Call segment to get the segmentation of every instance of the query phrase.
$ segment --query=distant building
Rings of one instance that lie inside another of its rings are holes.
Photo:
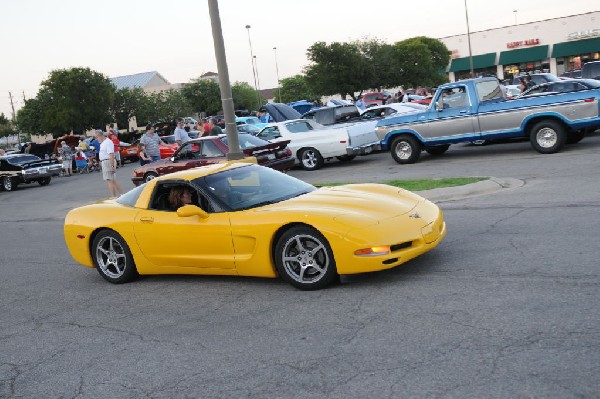
[[[218,78],[218,74],[213,72],[206,72],[200,76],[200,80],[209,80],[217,84],[219,83]]]

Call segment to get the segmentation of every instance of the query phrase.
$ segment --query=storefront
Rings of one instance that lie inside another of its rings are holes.
[[[557,75],[579,69],[587,62],[600,60],[600,10],[587,13],[517,25],[509,26],[471,33],[469,37],[463,34],[439,39],[452,51],[452,58],[446,70],[451,81],[470,77],[470,59],[472,57],[474,76],[496,76],[501,79],[508,79],[524,73],[534,73],[549,72]],[[470,38],[471,50],[468,45]]]

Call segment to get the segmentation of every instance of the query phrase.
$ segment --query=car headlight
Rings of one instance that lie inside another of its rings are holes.
[[[22,173],[24,175],[29,175],[39,173],[37,172],[39,171],[30,169],[28,170],[23,170]]]

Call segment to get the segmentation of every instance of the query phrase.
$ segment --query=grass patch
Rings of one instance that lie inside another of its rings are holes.
[[[399,187],[411,191],[421,191],[439,188],[460,186],[477,182],[490,179],[487,177],[468,177],[464,178],[453,178],[431,179],[396,180],[380,182],[383,184],[387,184],[395,187]],[[338,186],[352,183],[348,182],[346,183],[323,183],[315,184],[316,187],[331,186]]]

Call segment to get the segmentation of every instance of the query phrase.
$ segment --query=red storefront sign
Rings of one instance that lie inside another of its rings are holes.
[[[532,46],[540,44],[540,39],[538,38],[534,38],[536,39],[530,39],[522,41],[508,42],[506,47],[510,49],[525,46]]]

